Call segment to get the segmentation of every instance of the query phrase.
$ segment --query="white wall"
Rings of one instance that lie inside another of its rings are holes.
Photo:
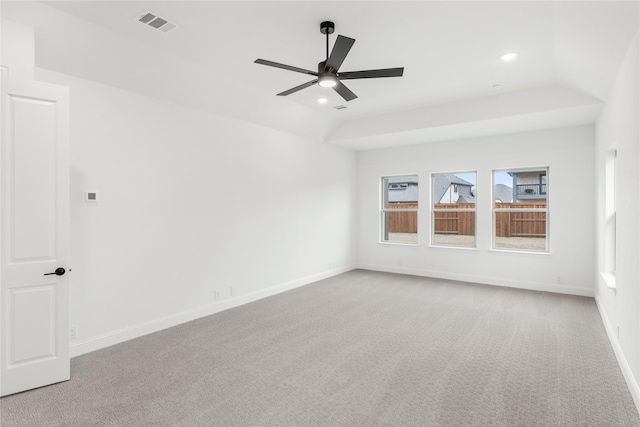
[[[594,236],[594,130],[592,126],[578,127],[426,144],[415,146],[358,153],[358,265],[365,268],[414,274],[484,283],[585,295],[594,295],[594,274],[590,266],[595,263]],[[550,254],[506,253],[491,250],[492,222],[491,169],[533,167],[549,166]],[[430,247],[429,181],[431,173],[477,171],[477,250]],[[419,245],[414,246],[379,243],[379,184],[381,175],[418,174],[420,182]],[[556,283],[559,275],[563,283]]]
[[[0,64],[2,75],[29,79],[33,79],[35,55],[34,46],[34,29],[5,19],[0,19]]]
[[[636,36],[614,81],[596,125],[596,140],[597,248],[596,274],[605,269],[605,160],[608,149],[613,146],[617,147],[616,208],[617,231],[616,242],[616,294],[612,292],[601,279],[597,282],[596,297],[611,339],[637,405],[640,407],[640,396],[638,386],[640,371],[640,272],[639,268],[640,250],[640,131],[639,42]]]
[[[355,153],[323,143],[207,113],[46,70],[36,68],[36,79],[69,86],[71,99],[71,234],[72,260],[70,324],[78,326],[79,341],[72,343],[72,353],[77,354],[128,338],[233,305],[234,298],[242,302],[346,270],[355,262]],[[99,204],[83,203],[81,195],[84,190],[99,190]],[[214,302],[214,289],[220,290],[222,301]],[[230,286],[236,287],[236,297],[230,297]]]

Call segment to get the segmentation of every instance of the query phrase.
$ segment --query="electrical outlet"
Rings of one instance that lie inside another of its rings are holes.
[[[556,279],[556,283],[560,284],[563,283],[563,279],[562,276],[557,276]]]
[[[230,289],[230,296],[234,296],[236,294],[236,290],[234,286],[231,286]]]
[[[220,298],[220,291],[218,290],[214,290],[214,300],[219,300]]]
[[[73,325],[75,326],[70,326],[69,330],[69,334],[70,340],[74,340],[77,339],[77,326]]]

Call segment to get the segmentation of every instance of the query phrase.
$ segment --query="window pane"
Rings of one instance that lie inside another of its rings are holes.
[[[409,243],[417,243],[417,212],[384,212],[384,221],[387,226],[388,233],[386,241],[390,242]]]
[[[381,240],[385,242],[406,243],[417,243],[417,220],[418,198],[418,177],[414,175],[407,176],[387,177],[382,178],[382,205],[381,209],[382,217],[382,235]]]
[[[605,235],[604,239],[605,245],[604,273],[616,274],[616,259],[617,255],[616,246],[616,198],[615,189],[616,179],[616,159],[617,153],[615,149],[611,149],[607,152],[605,168],[605,216],[606,220],[605,227]]]
[[[432,179],[433,186],[432,191],[432,244],[443,246],[476,247],[475,232],[476,218],[475,214],[476,204],[476,172],[467,173],[433,174]]]
[[[476,247],[475,234],[475,212],[459,212],[453,211],[451,212],[434,212],[435,231],[433,238],[433,245],[453,246]]]
[[[510,249],[544,251],[546,250],[546,224],[547,212],[518,212],[516,206],[512,206],[511,212],[496,212],[496,232],[495,247],[502,249]],[[498,204],[498,207],[503,207],[507,204]]]
[[[548,251],[547,226],[548,215],[547,194],[547,168],[537,169],[501,171],[494,171],[494,248],[501,249],[535,251]]]

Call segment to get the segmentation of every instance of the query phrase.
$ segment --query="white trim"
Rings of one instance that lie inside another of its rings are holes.
[[[600,276],[601,276],[608,289],[610,289],[613,293],[615,296],[617,291],[616,282],[616,278],[615,274],[611,273],[600,272]]]
[[[600,302],[600,298],[597,296],[594,298],[608,337],[617,359],[619,365],[637,409],[640,413],[640,388],[635,378],[634,377],[628,362],[617,337],[617,334],[610,322]]]
[[[420,177],[418,173],[412,173],[410,174],[388,175],[382,175],[379,177],[378,206],[380,207],[379,214],[379,223],[378,227],[379,239],[379,243],[387,243],[398,244],[395,242],[390,242],[384,239],[384,234],[385,230],[388,225],[385,221],[384,216],[385,212],[416,212],[418,221],[420,217],[419,212],[420,207],[419,198],[420,200],[419,192],[419,188]],[[418,205],[418,209],[390,209],[384,207],[384,192],[389,190],[385,188],[384,183],[385,179],[403,177],[415,177],[418,179],[418,196],[416,202]],[[417,246],[419,243],[408,243],[400,242],[400,244],[413,245]]]
[[[492,199],[491,209],[492,221],[492,228],[491,249],[495,251],[502,251],[502,249],[496,247],[496,212],[513,212],[513,210],[502,208],[496,208],[496,196],[495,192],[496,182],[496,172],[540,172],[545,171],[547,190],[545,194],[546,203],[546,207],[542,209],[534,209],[530,212],[546,212],[546,218],[545,251],[540,253],[551,253],[551,217],[549,209],[551,204],[551,199],[549,191],[549,179],[551,167],[549,165],[542,167],[528,167],[505,169],[500,168],[491,170],[491,177],[492,187],[491,191]],[[528,212],[528,209],[517,209],[517,212]],[[517,250],[509,249],[509,251],[518,252]],[[515,202],[513,199],[511,203]],[[595,296],[595,292],[594,294],[590,296]]]
[[[488,252],[507,254],[517,254],[519,255],[524,254],[537,256],[542,255],[546,256],[550,256],[554,255],[553,252],[547,251],[520,250],[517,249],[507,248],[502,249],[498,248],[490,248]]]
[[[70,356],[74,357],[165,329],[255,301],[327,278],[353,270],[356,266],[350,265],[321,272],[250,293],[236,296],[178,313],[128,327],[86,339],[73,342],[70,347]]]
[[[459,246],[448,244],[450,245],[441,245],[433,244],[433,243],[427,246],[430,248],[443,249],[451,249],[473,251],[479,251],[480,249],[476,246],[470,247],[472,246]]]
[[[385,265],[358,264],[357,268],[367,270],[411,275],[441,279],[452,280],[489,285],[548,292],[581,296],[594,297],[595,293],[593,289],[588,289],[550,283],[497,278],[493,277],[485,277],[474,275],[456,274],[452,274],[448,272],[443,272]]]
[[[541,212],[548,213],[548,208],[494,208],[494,212],[511,212],[522,213],[520,212],[530,213]]]
[[[433,207],[432,212],[476,212],[477,210],[478,209],[470,208],[458,208],[446,209],[434,208]],[[445,203],[441,203],[439,204],[443,204]],[[453,204],[455,203],[450,203]]]
[[[394,241],[380,241],[377,243],[385,245],[409,246],[411,246],[415,247],[420,246],[419,243],[402,242]]]

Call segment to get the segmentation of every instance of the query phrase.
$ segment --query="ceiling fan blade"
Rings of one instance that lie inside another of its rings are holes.
[[[405,68],[401,67],[399,68],[382,69],[374,70],[370,70],[338,73],[338,78],[342,80],[351,79],[377,78],[388,77],[401,77]]]
[[[349,89],[343,84],[339,81],[337,81],[337,84],[333,88],[336,92],[342,96],[346,101],[350,101],[357,98],[357,95],[356,95]]]
[[[338,35],[338,36],[330,55],[326,62],[325,69],[327,71],[331,69],[338,71],[344,60],[355,42],[355,40],[344,36]]]
[[[277,96],[286,96],[313,85],[317,83],[319,81],[316,79],[309,82],[300,85],[286,91],[277,94]]]
[[[258,59],[253,62],[255,63],[287,70],[315,76],[318,76],[318,73],[313,71],[304,69],[275,62],[261,59]]]

